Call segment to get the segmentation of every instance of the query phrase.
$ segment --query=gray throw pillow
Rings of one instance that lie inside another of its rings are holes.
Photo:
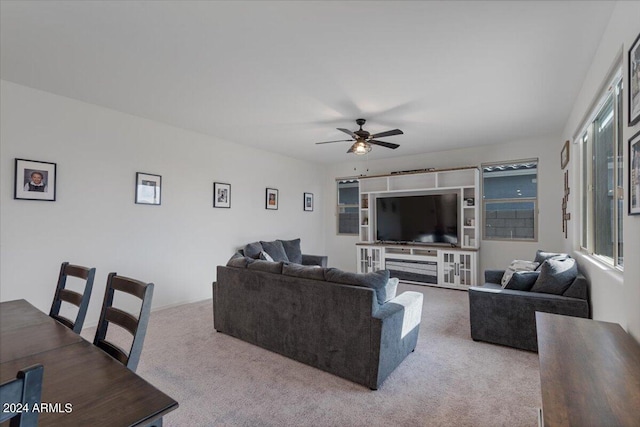
[[[530,291],[532,287],[538,278],[540,273],[539,271],[518,271],[512,275],[510,280],[504,288],[505,289],[509,289],[523,291]]]
[[[258,259],[260,254],[263,250],[262,245],[258,242],[252,242],[254,243],[250,243],[245,246],[243,251],[245,256],[250,258],[257,259]]]
[[[285,263],[283,266],[282,274],[289,276],[317,280],[325,281],[325,269],[319,266],[303,266],[298,264],[292,263]]]
[[[248,261],[250,258],[245,257],[237,251],[229,260],[226,265],[230,267],[245,268],[247,267]]]
[[[540,250],[537,250],[536,255],[534,261],[540,264],[536,270],[540,270],[540,267],[543,262],[547,259],[560,256],[561,257],[569,257],[569,255],[564,253],[557,253]]]
[[[289,260],[285,251],[283,245],[281,241],[276,240],[271,242],[260,241],[260,245],[261,244],[264,251],[269,254],[274,261],[278,262],[282,261],[289,262]]]
[[[283,262],[273,262],[262,260],[256,260],[247,265],[247,269],[260,271],[277,274],[281,274],[282,272]]]
[[[388,270],[381,270],[374,272],[362,274],[346,272],[336,268],[328,268],[325,272],[325,280],[332,282],[367,287],[374,289],[378,303],[382,305],[387,300],[386,287],[390,274]]]
[[[300,243],[301,240],[299,239],[287,240],[279,240],[283,246],[289,262],[298,264],[302,264],[302,255]]]
[[[578,272],[575,259],[568,257],[557,256],[545,260],[540,268],[540,275],[531,289],[531,292],[535,292],[561,295],[569,288],[577,276]]]

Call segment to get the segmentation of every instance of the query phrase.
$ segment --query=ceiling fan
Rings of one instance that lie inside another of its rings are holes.
[[[353,132],[347,129],[341,128],[336,128],[339,130],[351,136],[353,139],[319,142],[315,144],[323,144],[339,142],[355,141],[347,152],[348,153],[354,153],[358,155],[362,155],[368,153],[372,149],[371,144],[381,146],[392,149],[396,149],[400,146],[397,144],[376,140],[376,138],[398,135],[402,135],[403,133],[400,129],[395,129],[383,132],[372,134],[362,129],[362,127],[367,120],[361,118],[356,120],[357,125],[359,125],[360,129]]]

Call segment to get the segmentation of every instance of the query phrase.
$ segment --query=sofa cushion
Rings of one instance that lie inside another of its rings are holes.
[[[256,260],[247,265],[248,269],[266,272],[270,273],[281,274],[283,266],[283,262],[273,262],[262,260]]]
[[[285,275],[294,277],[303,278],[317,280],[325,280],[325,269],[319,266],[305,266],[294,263],[286,263],[283,265],[282,274]]]
[[[299,237],[298,239],[288,240],[279,240],[282,244],[287,257],[289,262],[298,264],[302,264],[302,255],[300,243],[301,239]]]
[[[531,289],[531,292],[550,293],[548,294],[562,295],[571,285],[576,278],[578,273],[577,267],[575,259],[568,257],[557,256],[548,259],[544,261],[540,269],[540,275]]]
[[[261,251],[259,257],[260,260],[271,261],[269,262],[274,262],[274,260],[267,252],[263,251]]]
[[[537,270],[540,270],[540,268],[542,264],[545,260],[550,258],[559,256],[562,257],[569,257],[569,255],[565,253],[557,253],[540,250],[536,250],[536,255],[534,261],[539,263]]]
[[[530,291],[532,287],[538,278],[540,271],[519,271],[514,273],[504,289],[509,289],[523,291]]]
[[[243,250],[245,256],[250,258],[257,259],[258,259],[260,254],[263,250],[262,246],[260,242],[254,242],[246,245]]]
[[[386,286],[389,279],[389,270],[381,270],[374,272],[361,274],[357,273],[346,272],[336,268],[328,268],[325,272],[325,280],[332,282],[351,285],[367,287],[374,289],[378,303],[382,305],[387,299],[386,292]]]
[[[229,260],[226,265],[230,267],[245,268],[246,268],[249,261],[252,261],[252,259],[244,256],[240,253],[236,252]]]
[[[514,273],[518,271],[534,271],[538,267],[538,263],[530,261],[522,260],[513,260],[508,268],[506,269],[501,281],[502,286],[503,288],[507,285],[511,278]]]
[[[278,240],[269,242],[259,241],[264,251],[269,254],[274,261],[279,262],[283,261],[284,262],[289,262],[289,260],[283,246],[282,242]]]

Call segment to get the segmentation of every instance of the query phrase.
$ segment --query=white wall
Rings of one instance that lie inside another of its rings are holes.
[[[0,185],[0,300],[24,298],[47,313],[51,303],[60,265],[63,261],[96,267],[97,271],[87,324],[97,323],[107,275],[111,271],[156,284],[153,308],[209,298],[217,264],[225,264],[236,248],[250,241],[301,237],[304,253],[324,253],[324,218],[322,213],[324,169],[317,165],[230,143],[196,133],[7,82],[1,81]],[[57,200],[53,202],[13,200],[14,158],[57,162]],[[134,205],[134,185],[136,171],[162,175],[162,206]],[[214,180],[232,184],[231,209],[213,209],[212,198]],[[279,211],[264,210],[265,186],[279,189]],[[316,211],[304,213],[302,205],[303,192],[314,192]]]
[[[358,240],[357,236],[337,236],[335,232],[335,223],[336,177],[353,176],[362,174],[371,175],[382,174],[396,171],[429,168],[444,168],[468,166],[478,166],[483,163],[538,158],[539,162],[538,170],[539,230],[538,242],[510,242],[481,240],[480,260],[479,267],[480,273],[488,268],[505,268],[514,259],[533,259],[538,248],[554,251],[562,248],[560,209],[563,190],[559,156],[560,150],[558,137],[542,137],[523,141],[514,141],[513,143],[438,152],[416,156],[398,157],[384,160],[368,161],[353,155],[351,162],[339,164],[329,168],[325,182],[325,193],[328,200],[332,200],[325,213],[327,221],[327,231],[326,248],[333,266],[355,271],[356,265],[356,255],[355,244]]]
[[[593,315],[595,319],[619,323],[640,341],[640,216],[626,216],[628,200],[625,200],[624,231],[624,273],[622,274],[579,253],[579,238],[580,232],[579,211],[580,201],[578,191],[573,191],[570,197],[569,207],[577,221],[572,221],[571,239],[566,242],[565,249],[574,252],[582,267],[590,277],[593,309]],[[563,133],[563,140],[572,139],[582,125],[586,115],[590,113],[611,68],[619,57],[623,57],[624,83],[628,87],[628,50],[640,32],[640,2],[627,2],[619,1],[616,5],[607,28],[604,34]],[[625,169],[628,164],[628,139],[640,129],[640,124],[632,128],[627,127],[628,97],[625,91],[623,109],[624,113],[623,142],[625,147],[624,160]],[[572,158],[570,166],[572,177],[572,186],[577,188],[576,184],[579,179],[578,146],[572,144]],[[624,185],[626,198],[628,182],[628,170],[625,170]]]

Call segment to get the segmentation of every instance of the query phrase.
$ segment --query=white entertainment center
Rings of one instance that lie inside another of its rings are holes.
[[[360,190],[359,229],[360,241],[357,245],[357,272],[364,273],[386,268],[392,272],[392,277],[399,277],[402,281],[415,284],[438,286],[465,290],[470,286],[476,285],[478,280],[477,271],[479,244],[479,170],[475,167],[421,172],[409,172],[360,178],[359,185]],[[453,194],[458,194],[458,242],[455,246],[451,245],[420,243],[402,243],[378,242],[376,234],[376,199],[393,196],[416,196],[434,194]]]

